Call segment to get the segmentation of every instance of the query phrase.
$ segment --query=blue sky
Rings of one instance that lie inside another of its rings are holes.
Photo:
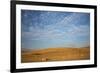
[[[48,11],[43,11],[27,10],[21,10],[21,46],[22,48],[35,49],[58,47],[86,47],[90,45],[90,15],[89,13],[75,12],[64,12]]]

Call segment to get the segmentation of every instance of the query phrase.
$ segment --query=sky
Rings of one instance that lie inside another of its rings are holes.
[[[75,12],[66,12],[50,11],[44,11],[28,10],[21,10],[21,46],[22,48],[33,49],[40,49],[47,48],[64,47],[89,47],[90,43],[90,15],[89,13]]]

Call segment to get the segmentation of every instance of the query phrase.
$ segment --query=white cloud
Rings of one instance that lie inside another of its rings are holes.
[[[72,37],[73,35],[76,36],[82,36],[83,35],[84,36],[89,35],[89,29],[88,25],[82,25],[76,26],[76,24],[72,23],[72,22],[76,20],[77,22],[78,20],[76,19],[80,19],[82,16],[83,15],[78,15],[74,13],[73,14],[68,16],[63,19],[61,20],[63,21],[58,21],[58,23],[45,26],[44,25],[44,29],[39,28],[39,27],[36,23],[35,27],[31,27],[33,26],[29,27],[29,32],[22,32],[22,37],[24,37],[28,39],[51,39],[58,38],[62,38],[66,36],[67,37]],[[42,23],[41,25],[43,25]]]

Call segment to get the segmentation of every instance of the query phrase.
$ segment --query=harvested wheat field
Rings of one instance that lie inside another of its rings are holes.
[[[26,51],[22,51],[21,56],[21,61],[22,63],[35,62],[39,62],[54,61],[64,61],[79,60],[85,60],[90,59],[90,48],[48,48],[46,49],[36,50]]]

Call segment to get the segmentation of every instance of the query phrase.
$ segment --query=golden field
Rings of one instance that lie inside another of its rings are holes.
[[[21,61],[22,63],[35,62],[39,62],[54,61],[64,61],[79,60],[85,60],[90,59],[90,48],[88,47],[84,47],[86,48],[51,48],[36,50],[26,51],[22,51],[21,54]]]

